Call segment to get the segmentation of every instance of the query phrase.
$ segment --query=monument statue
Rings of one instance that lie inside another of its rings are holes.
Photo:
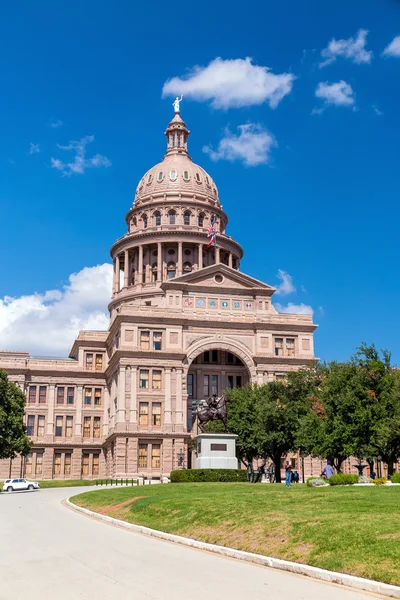
[[[223,394],[218,398],[216,394],[205,400],[207,406],[203,408],[198,407],[195,413],[195,421],[197,418],[199,429],[204,433],[204,426],[211,421],[221,420],[224,425],[225,431],[227,431],[227,404],[232,401],[227,394]]]
[[[180,112],[180,102],[182,101],[183,97],[183,95],[181,95],[180,100],[177,96],[173,104],[175,114],[179,114]]]

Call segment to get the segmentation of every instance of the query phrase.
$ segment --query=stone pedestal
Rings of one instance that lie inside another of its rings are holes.
[[[234,469],[238,469],[238,462],[236,456],[236,435],[227,433],[215,434],[200,433],[197,437],[197,449],[196,468]]]

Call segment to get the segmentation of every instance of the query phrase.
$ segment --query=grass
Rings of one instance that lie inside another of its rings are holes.
[[[129,505],[112,510],[109,515],[134,523],[208,542],[263,554],[399,585],[400,577],[400,488],[380,487],[357,488],[349,487],[309,488],[302,486],[286,488],[282,485],[252,485],[240,483],[186,483],[93,491],[81,494],[71,499],[76,504],[98,512],[138,496],[142,497]]]

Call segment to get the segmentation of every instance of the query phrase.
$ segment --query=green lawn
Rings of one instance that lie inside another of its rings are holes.
[[[238,483],[194,483],[190,484],[172,484],[87,492],[74,497],[73,502],[81,506],[99,511],[107,507],[114,506],[134,497],[142,497],[129,505],[116,509],[109,514],[127,521],[209,542],[352,574],[400,585],[400,487],[378,487],[358,488],[349,487],[309,488],[302,486],[286,488],[282,485],[253,485]]]
[[[41,488],[50,488],[67,487],[88,486],[92,486],[96,484],[96,481],[84,480],[46,480],[48,481],[42,480],[44,481],[39,481]],[[1,490],[4,482],[2,480],[0,483],[0,490]]]

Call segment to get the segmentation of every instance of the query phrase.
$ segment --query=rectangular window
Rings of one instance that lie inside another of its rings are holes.
[[[84,404],[87,406],[87,405],[91,405],[92,399],[92,388],[85,388]]]
[[[148,403],[139,402],[139,425],[146,426],[148,426],[148,421],[149,407]]]
[[[27,475],[32,475],[33,457],[31,453],[26,456],[25,470],[25,474]]]
[[[91,353],[87,353],[86,356],[86,369],[91,370],[93,369],[93,354]]]
[[[227,379],[228,381],[227,380],[228,386],[227,384],[228,389],[232,389],[234,386],[234,376],[229,375]]]
[[[41,475],[42,473],[43,458],[43,454],[41,453],[37,453],[36,456],[36,475]]]
[[[103,355],[101,354],[96,354],[95,361],[95,370],[98,371],[102,371],[103,367]]]
[[[242,386],[242,376],[236,376],[236,386],[237,388],[241,388]]]
[[[150,349],[150,332],[148,331],[141,331],[140,334],[140,347],[142,351],[149,351]]]
[[[148,389],[149,387],[149,370],[140,370],[139,385],[140,388],[143,389]]]
[[[39,404],[44,404],[46,403],[46,399],[47,387],[45,386],[40,386],[39,389]]]
[[[63,387],[57,387],[57,404],[64,404],[65,390],[65,388]]]
[[[36,386],[30,386],[29,389],[28,402],[31,403],[31,404],[36,402]]]
[[[93,437],[96,438],[100,438],[101,424],[101,418],[99,417],[94,417],[93,422]]]
[[[61,453],[55,453],[54,456],[54,475],[60,475],[61,473]]]
[[[203,359],[204,357],[204,363],[209,363],[210,361],[210,355],[209,351],[205,351],[207,352],[204,352]]]
[[[227,363],[229,364],[233,364],[234,362],[234,355],[232,353],[228,352],[227,355]]]
[[[39,416],[38,416],[37,435],[39,437],[43,437],[45,432],[45,416],[41,415]]]
[[[74,387],[68,387],[67,390],[67,404],[69,405],[73,405],[74,403]]]
[[[83,454],[82,457],[82,476],[88,476],[89,474],[89,454]]]
[[[218,392],[218,375],[212,375],[212,382],[211,391],[212,395],[216,394],[217,396]]]
[[[151,467],[155,469],[159,469],[160,467],[161,446],[160,444],[154,444],[153,443],[152,448]]]
[[[160,332],[154,332],[153,335],[153,350],[160,351],[162,350],[162,333]]]
[[[203,394],[205,398],[208,398],[210,394],[209,393],[209,375],[204,375],[203,378]]]
[[[161,380],[162,372],[159,370],[153,370],[152,375],[152,386],[154,390],[161,390],[162,386],[162,378]]]
[[[64,475],[70,475],[71,473],[71,466],[72,454],[70,453],[65,453],[64,460]]]
[[[188,374],[187,385],[188,391],[188,395],[191,399],[193,396],[194,378],[193,374]]]
[[[101,388],[95,388],[94,401],[94,405],[96,406],[100,406],[101,404],[101,400],[102,392]]]
[[[291,458],[291,465],[292,469],[297,469],[297,459],[295,458]]]
[[[27,435],[30,436],[34,436],[35,417],[34,415],[28,415],[27,420]]]
[[[295,340],[292,338],[287,338],[286,341],[286,346],[287,356],[290,357],[294,357],[295,355]]]
[[[58,437],[62,437],[63,433],[63,418],[62,416],[58,416],[56,417],[55,436]]]
[[[95,475],[99,475],[99,455],[94,453],[93,458],[92,475],[95,476]]]
[[[282,356],[283,354],[283,338],[275,338],[275,356]]]
[[[83,437],[86,438],[90,438],[91,436],[91,417],[84,417],[83,432]]]
[[[152,406],[152,425],[155,426],[161,426],[161,403],[153,403]]]
[[[139,444],[139,468],[147,468],[148,453],[148,449],[147,444]]]
[[[73,435],[73,417],[71,416],[66,416],[66,437],[72,437]]]
[[[218,361],[218,351],[216,350],[212,350],[212,354],[211,358],[213,363],[217,363]]]

